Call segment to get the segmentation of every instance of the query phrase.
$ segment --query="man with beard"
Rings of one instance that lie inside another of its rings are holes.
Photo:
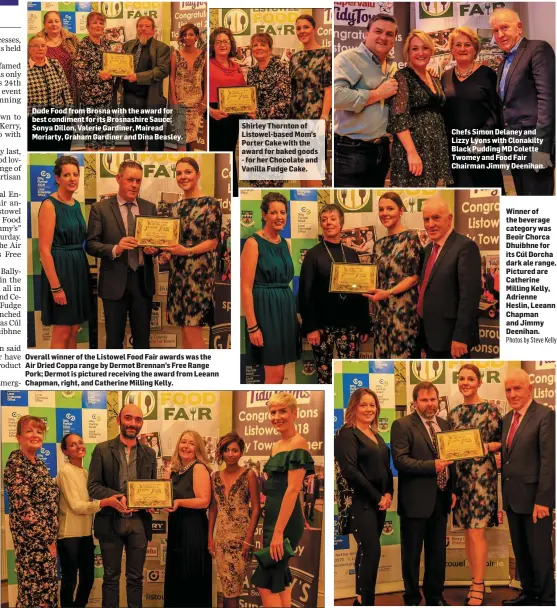
[[[152,514],[146,510],[128,509],[126,501],[128,481],[157,479],[157,465],[155,451],[137,441],[143,424],[143,412],[137,405],[129,404],[123,407],[116,419],[121,433],[114,439],[98,444],[93,452],[88,476],[88,491],[91,498],[101,499],[124,494],[120,500],[127,509],[122,513],[116,513],[113,509],[105,507],[96,514],[94,524],[94,533],[99,541],[103,561],[104,573],[102,589],[102,608],[117,608],[121,605],[119,599],[119,585],[121,570],[122,550],[126,549],[126,580],[127,604],[129,608],[138,608],[142,607],[143,571],[146,556],[147,544],[152,538]]]
[[[448,461],[444,461],[439,458],[436,433],[451,430],[448,422],[437,416],[439,404],[438,388],[430,382],[421,382],[413,388],[414,413],[395,420],[391,428],[391,448],[394,465],[398,471],[398,509],[401,525],[401,544],[402,572],[405,590],[404,597],[405,605],[419,605],[422,598],[419,587],[420,557],[423,546],[425,569],[423,583],[423,591],[427,606],[448,605],[443,598],[445,571],[447,516],[456,503],[456,497],[452,490],[455,478],[455,466]]]
[[[153,18],[149,16],[144,16],[139,18],[136,24],[137,38],[126,42],[123,46],[123,52],[134,56],[134,73],[122,78],[123,86],[123,107],[127,109],[128,118],[132,119],[128,126],[136,125],[135,131],[130,131],[136,137],[129,140],[132,151],[164,151],[164,139],[165,123],[157,122],[153,123],[153,118],[162,118],[163,114],[150,114],[141,111],[166,108],[167,101],[163,94],[163,80],[169,76],[170,70],[170,49],[168,45],[154,38],[155,30],[155,23]],[[147,131],[143,128],[150,125],[152,127]],[[156,135],[161,139],[153,139]],[[130,110],[140,111],[131,113]]]

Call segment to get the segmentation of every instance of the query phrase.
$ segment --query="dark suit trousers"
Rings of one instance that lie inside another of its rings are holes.
[[[144,285],[144,267],[139,267],[136,273],[128,269],[126,289],[122,298],[118,300],[111,300],[103,299],[107,340],[107,349],[122,349],[125,335],[126,320],[129,312],[130,325],[134,349],[149,349],[150,324],[152,307],[152,296],[147,296]]]
[[[125,547],[126,553],[126,584],[127,604],[128,608],[141,608],[142,604],[143,576],[143,569],[146,557],[147,545],[147,539],[142,519],[137,515],[130,518],[115,517],[115,535],[99,537],[99,541],[103,562],[104,574],[102,588],[102,608],[119,608],[121,605],[119,601],[119,584],[121,572],[122,553]]]
[[[63,538],[56,541],[60,560],[61,574],[60,603],[63,608],[85,608],[88,603],[90,593],[94,583],[94,541],[92,536]],[[74,594],[78,579],[79,572],[79,584],[74,598]]]
[[[555,168],[548,168],[536,172],[533,170],[523,169],[525,170],[511,170],[512,175],[516,190],[518,196],[522,196],[526,195],[547,196],[553,195],[555,182],[554,174]],[[555,165],[554,157],[552,155],[552,163]]]
[[[212,152],[219,151],[232,153],[233,174],[232,178],[233,192],[234,197],[238,196],[238,169],[236,161],[236,149],[238,144],[240,115],[229,115],[228,117],[220,120],[209,118],[209,148]],[[211,103],[210,108],[218,108],[218,103]]]
[[[419,570],[422,547],[424,548],[425,568],[423,583],[423,590],[426,603],[438,601],[442,598],[445,576],[447,515],[444,511],[443,492],[438,490],[436,504],[433,514],[428,518],[410,518],[401,516],[401,544],[402,572],[405,590],[404,599],[406,604],[415,604],[421,601],[421,596],[419,586]]]
[[[525,595],[531,598],[537,598],[545,605],[555,605],[555,584],[553,570],[552,526],[552,516],[540,519],[534,525],[531,514],[515,514],[510,507],[507,513],[513,550],[515,555],[521,583]]]
[[[138,136],[137,138],[129,141],[132,151],[163,151],[164,149],[164,137],[160,139],[151,139],[156,135],[161,136],[165,133],[164,123],[157,122],[153,123],[150,119],[145,123],[136,123],[142,127],[151,125],[151,129],[145,130],[134,129],[131,133]],[[129,109],[140,110],[150,108],[147,103],[147,97],[139,97],[131,93],[124,92],[124,108]],[[137,117],[143,114],[127,114],[131,117]],[[129,126],[136,124],[132,122],[127,125]],[[163,116],[156,115],[158,119]]]
[[[355,562],[356,580],[356,593],[362,597],[362,606],[373,606],[375,601],[375,590],[377,575],[381,554],[380,538],[386,517],[386,511],[380,511],[375,508],[364,508],[363,504],[356,499],[351,508],[351,531],[358,545],[358,549]]]
[[[425,330],[423,319],[420,319],[420,329],[415,352],[413,358],[421,358],[421,351],[424,350],[428,359],[452,359],[451,351],[449,350],[436,351],[429,346]],[[468,352],[459,359],[470,359],[470,352]]]

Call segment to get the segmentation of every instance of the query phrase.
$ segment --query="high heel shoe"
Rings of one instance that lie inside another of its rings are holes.
[[[485,585],[484,581],[478,582],[473,581],[464,604],[468,606],[472,605],[473,606],[484,606]],[[470,600],[481,600],[481,604],[470,604]],[[473,586],[478,586],[482,585],[483,589],[484,590],[480,591],[476,589],[473,589]]]
[[[358,598],[355,598],[353,605],[354,606],[361,606],[363,605],[359,602]]]

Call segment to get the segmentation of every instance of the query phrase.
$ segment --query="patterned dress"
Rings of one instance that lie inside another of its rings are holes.
[[[497,487],[498,474],[494,453],[490,453],[484,457],[456,462],[457,477],[455,494],[459,497],[453,512],[454,524],[465,529],[476,528],[493,527],[498,525],[497,510],[498,506]],[[479,428],[483,443],[502,441],[502,418],[497,407],[487,402],[471,405],[458,405],[449,412],[449,421],[453,430],[472,428]]]
[[[291,92],[291,106],[290,117],[298,119],[320,119],[323,108],[325,89],[332,86],[332,58],[330,49],[318,48],[320,49],[298,51],[291,59],[290,66]]]
[[[248,475],[250,469],[246,469],[234,482],[229,490],[228,496],[225,495],[225,487],[219,471],[212,476],[213,495],[218,507],[215,538],[215,550],[218,574],[225,598],[240,597],[247,564],[242,555],[243,542],[246,538],[250,522],[250,497]]]
[[[66,75],[70,88],[73,99],[76,100],[76,84],[75,75],[73,67],[72,54],[61,44],[56,47],[47,46],[47,59],[56,59],[62,67]]]
[[[443,181],[446,186],[453,183],[449,159],[447,139],[443,117],[441,113],[445,98],[439,79],[432,78],[436,91],[435,95],[410,66],[397,71],[394,77],[398,83],[398,92],[391,100],[391,108],[387,131],[395,135],[392,148],[391,174],[390,181],[391,187],[412,188],[437,187],[439,181]],[[423,164],[422,176],[414,176],[409,172],[407,155],[403,145],[396,134],[409,129],[414,143]]]
[[[100,44],[96,44],[87,36],[79,43],[74,61],[74,69],[80,96],[80,108],[98,108],[98,113],[90,115],[92,122],[87,122],[88,129],[84,136],[86,148],[105,149],[112,146],[113,142],[109,135],[100,139],[93,139],[92,134],[103,134],[103,126],[107,126],[106,115],[102,110],[112,107],[113,93],[113,79],[104,81],[99,77],[99,73],[102,69],[103,63],[103,52],[113,52],[111,44],[107,41],[101,40]]]
[[[215,251],[185,256],[172,256],[168,287],[167,312],[168,323],[181,327],[205,325],[210,324],[213,307],[213,296],[216,267],[216,255]],[[159,215],[180,218],[180,244],[186,247],[193,247],[205,241],[220,238],[222,218],[219,201],[213,197],[203,196],[198,198],[184,199],[169,205],[160,203],[159,208]]]
[[[175,87],[177,103],[185,110],[185,129],[186,143],[197,142],[198,133],[201,120],[201,115],[198,109],[198,104],[202,101],[203,95],[203,83],[206,53],[202,51],[193,63],[192,70],[188,70],[188,64],[180,52],[176,52],[176,72]]]
[[[44,463],[37,457],[34,464],[19,450],[15,450],[9,456],[4,473],[4,485],[7,491],[10,507],[9,522],[16,555],[16,571],[18,583],[18,591],[17,608],[26,608],[44,606],[55,608],[58,604],[57,559],[51,555],[48,546],[57,541],[58,529],[59,489]]]
[[[389,359],[394,358],[410,358],[415,348],[419,330],[419,318],[417,314],[418,285],[402,293],[376,303],[375,328],[375,338],[374,342],[375,358]],[[375,245],[372,263],[377,264],[377,284],[380,289],[389,290],[405,278],[415,275],[420,275],[421,253],[422,248],[417,231],[410,230],[379,239]]]

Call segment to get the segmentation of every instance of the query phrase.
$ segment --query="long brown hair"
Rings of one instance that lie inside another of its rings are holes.
[[[377,430],[378,426],[378,418],[380,414],[380,403],[377,394],[372,390],[368,388],[360,388],[352,393],[347,406],[344,417],[344,424],[351,427],[355,427],[356,425],[355,420],[357,407],[361,401],[363,396],[367,394],[372,396],[375,402],[376,408],[376,414],[374,419],[370,426],[373,430]]]
[[[206,466],[211,471],[211,467],[209,463],[203,439],[198,432],[191,430],[187,430],[182,432],[176,444],[176,447],[171,459],[171,471],[177,472],[182,468],[182,462],[179,453],[179,446],[183,436],[188,434],[191,435],[195,443],[195,458]]]

